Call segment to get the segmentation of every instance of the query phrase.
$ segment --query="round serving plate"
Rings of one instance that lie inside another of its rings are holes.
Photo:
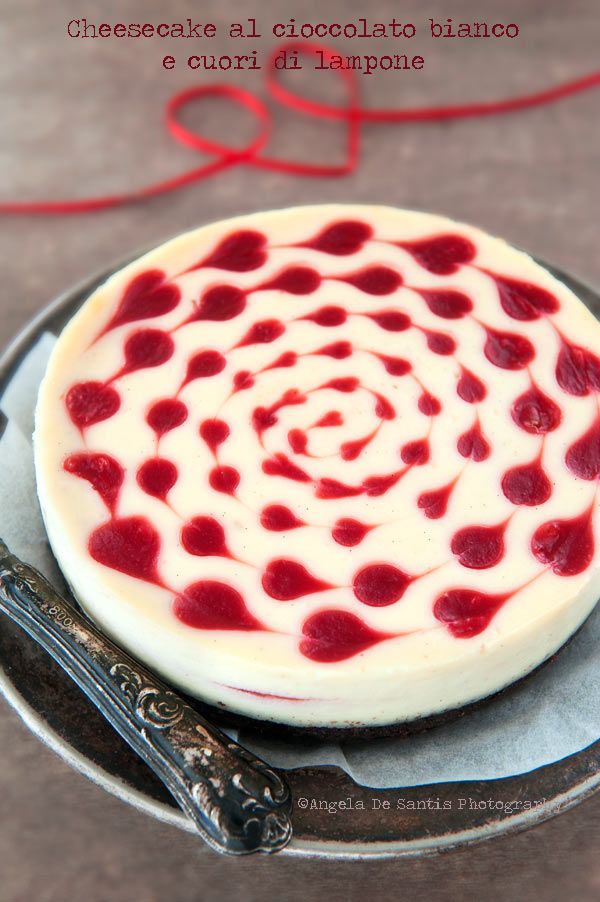
[[[338,858],[376,858],[429,854],[524,829],[556,815],[591,795],[600,786],[600,740],[578,753],[525,774],[497,780],[442,783],[405,788],[374,789],[356,784],[340,767],[313,766],[281,771],[293,793],[293,840],[281,854]],[[71,765],[116,796],[159,819],[189,831],[194,829],[158,778],[124,742],[83,693],[77,689],[63,670],[24,631],[0,614],[0,690],[31,730],[45,743]],[[97,276],[89,278],[58,298],[29,323],[0,358],[0,396],[4,391],[24,356],[46,330],[56,334],[97,286],[134,257],[129,257]],[[600,314],[600,294],[574,278],[542,262],[556,276],[567,284],[596,314]],[[0,436],[6,425],[0,414]]]

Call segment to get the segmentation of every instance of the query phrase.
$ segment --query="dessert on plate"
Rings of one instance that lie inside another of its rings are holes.
[[[589,615],[600,592],[597,479],[600,472],[600,323],[567,287],[530,257],[480,230],[437,216],[380,206],[317,205],[253,214],[208,225],[173,239],[116,272],[88,298],[57,340],[39,393],[34,441],[38,492],[47,532],[59,564],[84,609],[108,634],[182,690],[205,701],[257,719],[305,727],[357,728],[411,723],[482,700],[528,674],[557,651]]]

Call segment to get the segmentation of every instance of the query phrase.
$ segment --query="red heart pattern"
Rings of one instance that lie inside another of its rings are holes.
[[[126,397],[132,373],[154,369],[165,385],[179,371],[173,395],[149,399],[140,428],[148,431],[148,453],[133,470],[135,488],[147,501],[179,517],[178,552],[197,561],[200,578],[184,587],[167,587],[160,566],[163,526],[141,515],[119,516],[120,495],[128,473],[118,459],[102,450],[72,450],[62,468],[98,494],[112,517],[89,534],[88,554],[101,565],[171,592],[174,616],[193,630],[276,631],[263,604],[294,606],[313,598],[316,608],[302,620],[296,648],[311,662],[332,663],[366,653],[379,642],[402,638],[404,631],[375,628],[379,608],[403,609],[417,583],[429,575],[378,556],[378,531],[390,525],[379,499],[394,500],[418,476],[411,504],[415,524],[454,522],[441,560],[473,576],[499,566],[509,553],[508,524],[528,508],[539,524],[526,535],[530,555],[559,578],[586,570],[596,554],[591,509],[570,518],[544,518],[543,509],[555,490],[545,457],[545,437],[562,428],[566,396],[584,398],[600,391],[600,358],[559,331],[551,318],[562,309],[558,297],[542,285],[478,266],[475,240],[456,231],[407,240],[379,236],[372,222],[343,218],[325,223],[285,247],[260,230],[242,228],[225,234],[184,270],[185,283],[157,268],[138,273],[126,286],[100,335],[145,319],[149,326],[119,333],[123,364],[113,375],[73,383],[63,396],[67,415],[87,442],[90,427],[111,421]],[[468,640],[484,631],[504,604],[521,590],[494,593],[450,579],[448,587],[429,602],[433,619],[455,639]],[[504,521],[459,523],[465,478],[476,467],[490,474],[490,489],[508,508]],[[565,472],[594,484],[600,476],[600,420],[595,413],[582,435],[571,440],[564,457]],[[494,432],[486,430],[499,378],[511,389],[503,423],[524,456],[498,472]],[[251,543],[241,543],[226,514],[238,503],[278,553],[252,561]],[[533,377],[541,361],[535,323],[546,320],[555,330],[557,345],[543,392]],[[227,569],[203,570],[202,563],[221,559],[221,567],[254,568],[257,591],[262,590],[261,615]],[[284,553],[294,537],[322,529],[324,558],[316,561]],[[460,282],[471,269],[489,282],[487,309]],[[456,468],[440,486],[439,429],[447,430],[446,453]],[[347,581],[329,579],[325,549],[347,561]],[[183,483],[211,504],[182,516]],[[194,475],[176,451],[184,436],[198,444]],[[169,328],[157,321],[183,304],[185,285],[187,311]],[[253,481],[269,486],[268,494],[254,510]],[[351,434],[355,410],[371,423]],[[447,377],[432,387],[429,373],[442,367]],[[366,378],[360,361],[373,360],[373,379]],[[379,464],[391,447],[396,463]],[[258,464],[251,473],[242,447]],[[463,345],[463,329],[469,329],[468,356]]]

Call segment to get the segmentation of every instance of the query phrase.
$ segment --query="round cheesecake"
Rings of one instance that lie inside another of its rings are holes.
[[[600,473],[600,323],[568,288],[525,254],[475,228],[437,216],[377,206],[319,205],[260,213],[216,223],[179,236],[115,273],[90,296],[56,342],[39,394],[34,441],[38,494],[52,549],[79,602],[102,629],[177,687],[207,702],[253,718],[306,727],[355,728],[413,722],[481,700],[528,674],[560,648],[588,616],[600,593],[597,481]]]

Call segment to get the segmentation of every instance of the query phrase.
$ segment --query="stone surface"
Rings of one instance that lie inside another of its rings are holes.
[[[299,179],[243,168],[151,202],[98,214],[54,219],[18,217],[0,218],[1,261],[0,338],[2,345],[57,293],[118,258],[203,222],[266,207],[331,200],[393,203],[442,213],[476,224],[595,283],[600,283],[600,259],[597,254],[598,138],[598,91],[526,113],[453,123],[376,127],[365,130],[362,167],[351,178],[336,180]],[[349,899],[396,897],[399,887],[411,898],[456,899],[558,899],[596,900],[600,891],[596,843],[600,821],[600,794],[558,818],[525,833],[429,859],[375,863],[334,863],[276,859],[227,860],[216,857],[189,835],[155,822],[110,796],[73,771],[40,744],[5,703],[0,700],[0,820],[1,902],[60,900],[74,893],[93,902],[207,899],[326,898],[342,885]],[[0,34],[0,197],[81,196],[141,186],[198,164],[193,152],[173,145],[162,125],[162,104],[173,91],[209,78],[179,68],[167,73],[159,67],[163,54],[172,53],[182,62],[189,53],[183,41],[68,40],[65,23],[76,14],[97,22],[164,21],[166,6],[161,0],[106,0],[76,11],[64,0],[51,4],[3,0]],[[358,77],[365,103],[384,106],[498,97],[542,87],[596,69],[600,24],[593,2],[526,4],[505,0],[500,19],[519,23],[522,35],[514,41],[489,42],[416,39],[392,52],[422,53],[427,63],[422,71]],[[191,16],[223,27],[254,12],[259,22],[286,21],[292,16],[316,23],[325,17],[322,3],[262,0],[249,12],[226,0],[209,13],[189,0],[168,3],[168,22]],[[319,156],[341,147],[342,129],[276,111],[273,152]],[[473,0],[457,0],[450,12],[442,0],[405,0],[401,11],[389,0],[382,0],[371,18],[387,22],[394,15],[425,28],[428,19],[481,20],[481,5]],[[228,126],[231,107],[209,104],[206,109],[185,112],[185,121],[243,141],[253,126],[244,115]],[[323,74],[305,70],[294,83],[335,99],[338,85]],[[327,7],[327,21],[351,20],[364,13],[359,3],[334,0]],[[262,72],[221,74],[219,80],[261,89]],[[337,42],[343,53],[388,52],[377,42]],[[226,52],[225,41],[216,37],[208,52]],[[265,28],[257,49],[272,45]]]

